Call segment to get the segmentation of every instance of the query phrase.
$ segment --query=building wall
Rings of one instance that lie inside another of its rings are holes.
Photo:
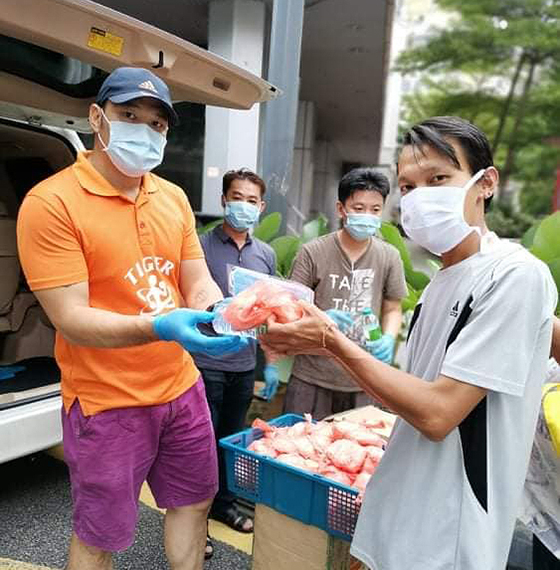
[[[342,157],[335,144],[331,141],[317,140],[315,144],[314,186],[312,196],[310,215],[312,218],[321,213],[326,214],[331,231],[338,229],[339,225],[338,217],[336,213],[336,203],[338,199],[338,184],[340,179],[343,166]]]
[[[290,189],[288,195],[287,229],[288,233],[300,233],[303,225],[309,218],[314,181],[315,119],[315,106],[313,102],[305,101],[299,101],[294,148]]]

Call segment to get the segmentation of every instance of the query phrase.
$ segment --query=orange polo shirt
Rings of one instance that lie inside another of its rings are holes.
[[[18,216],[18,246],[21,263],[30,287],[34,291],[64,286],[88,281],[90,306],[126,315],[157,315],[181,306],[179,280],[181,260],[204,258],[195,229],[195,220],[186,196],[179,187],[152,174],[145,175],[136,202],[124,197],[97,172],[87,158],[89,153],[81,153],[74,164],[37,185],[25,197]],[[86,416],[108,409],[159,404],[173,400],[195,383],[199,374],[189,353],[175,342],[158,342],[126,348],[91,348],[72,344],[57,332],[55,354],[61,373],[62,397],[67,411],[77,397]]]

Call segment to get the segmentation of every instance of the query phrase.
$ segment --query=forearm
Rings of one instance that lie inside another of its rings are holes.
[[[58,321],[54,323],[59,333],[72,343],[78,345],[99,348],[120,348],[145,344],[158,340],[153,330],[153,318],[148,316],[125,315],[90,307],[73,307],[71,311],[61,314]]]
[[[382,312],[382,322],[381,324],[383,333],[389,334],[395,338],[397,338],[401,327],[402,319],[402,310],[399,302],[398,306],[394,306],[389,309],[384,309]]]
[[[434,384],[385,364],[375,358],[348,339],[343,334],[336,330],[332,330],[327,334],[326,341],[327,347],[332,354],[349,372],[355,379],[357,384],[366,392],[400,416],[430,439],[437,440],[442,438],[442,427],[439,420],[445,412],[445,406],[434,387]]]
[[[552,343],[551,354],[560,365],[560,319],[555,317],[553,324],[553,330]]]

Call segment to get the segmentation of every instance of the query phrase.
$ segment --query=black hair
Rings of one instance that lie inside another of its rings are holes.
[[[383,174],[370,167],[360,167],[351,170],[343,176],[338,185],[338,199],[343,205],[356,191],[377,191],[382,197],[384,202],[390,190],[390,184],[388,178]]]
[[[418,149],[422,153],[422,146],[428,146],[449,160],[456,168],[460,169],[460,164],[453,146],[449,143],[450,138],[455,139],[463,150],[472,175],[483,169],[493,166],[493,159],[491,147],[485,134],[473,124],[457,116],[440,116],[430,118],[415,125],[404,135],[403,146],[412,146],[414,150]],[[484,200],[484,208],[486,212],[492,200],[492,196]]]
[[[231,185],[234,180],[247,180],[260,187],[261,198],[263,198],[266,191],[266,185],[262,178],[252,171],[246,168],[242,168],[237,170],[230,170],[224,174],[222,184],[222,192],[225,197]]]

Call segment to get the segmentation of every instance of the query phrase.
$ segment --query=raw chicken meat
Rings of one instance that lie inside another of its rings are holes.
[[[349,473],[356,473],[360,472],[366,457],[366,450],[356,442],[349,440],[341,439],[332,443],[327,450],[327,456],[332,462],[338,468]]]
[[[278,455],[277,451],[271,446],[268,439],[262,438],[252,442],[247,449],[256,453],[274,458]]]
[[[316,457],[317,453],[309,437],[307,436],[303,436],[292,439],[294,443],[299,454],[303,457],[307,459],[311,459]]]
[[[299,468],[306,470],[307,466],[306,460],[300,456],[296,454],[290,453],[280,454],[276,459],[277,461]]]
[[[319,471],[320,474],[330,479],[345,485],[352,486],[353,482],[353,477],[348,473],[344,471],[340,470],[332,465]]]
[[[343,420],[331,422],[327,421],[313,422],[310,414],[305,414],[305,420],[288,427],[280,427],[272,426],[260,419],[256,419],[251,426],[263,432],[263,437],[252,442],[248,449],[272,458],[296,468],[321,475],[344,485],[352,486],[360,491],[360,498],[364,490],[368,480],[375,471],[384,452],[383,448],[385,440],[374,431],[373,422],[354,422]]]
[[[280,454],[297,454],[298,450],[296,445],[294,441],[282,434],[278,434],[271,438],[271,444],[274,449]]]
[[[365,491],[367,485],[371,477],[370,473],[361,472],[361,473],[357,475],[353,483],[353,486],[360,490],[361,492]]]
[[[256,282],[244,291],[235,296],[226,307],[223,314],[224,320],[230,324],[235,330],[241,331],[255,328],[266,323],[269,317],[274,315],[278,323],[287,323],[300,319],[303,315],[303,311],[299,304],[296,295],[268,281],[261,280]]]

